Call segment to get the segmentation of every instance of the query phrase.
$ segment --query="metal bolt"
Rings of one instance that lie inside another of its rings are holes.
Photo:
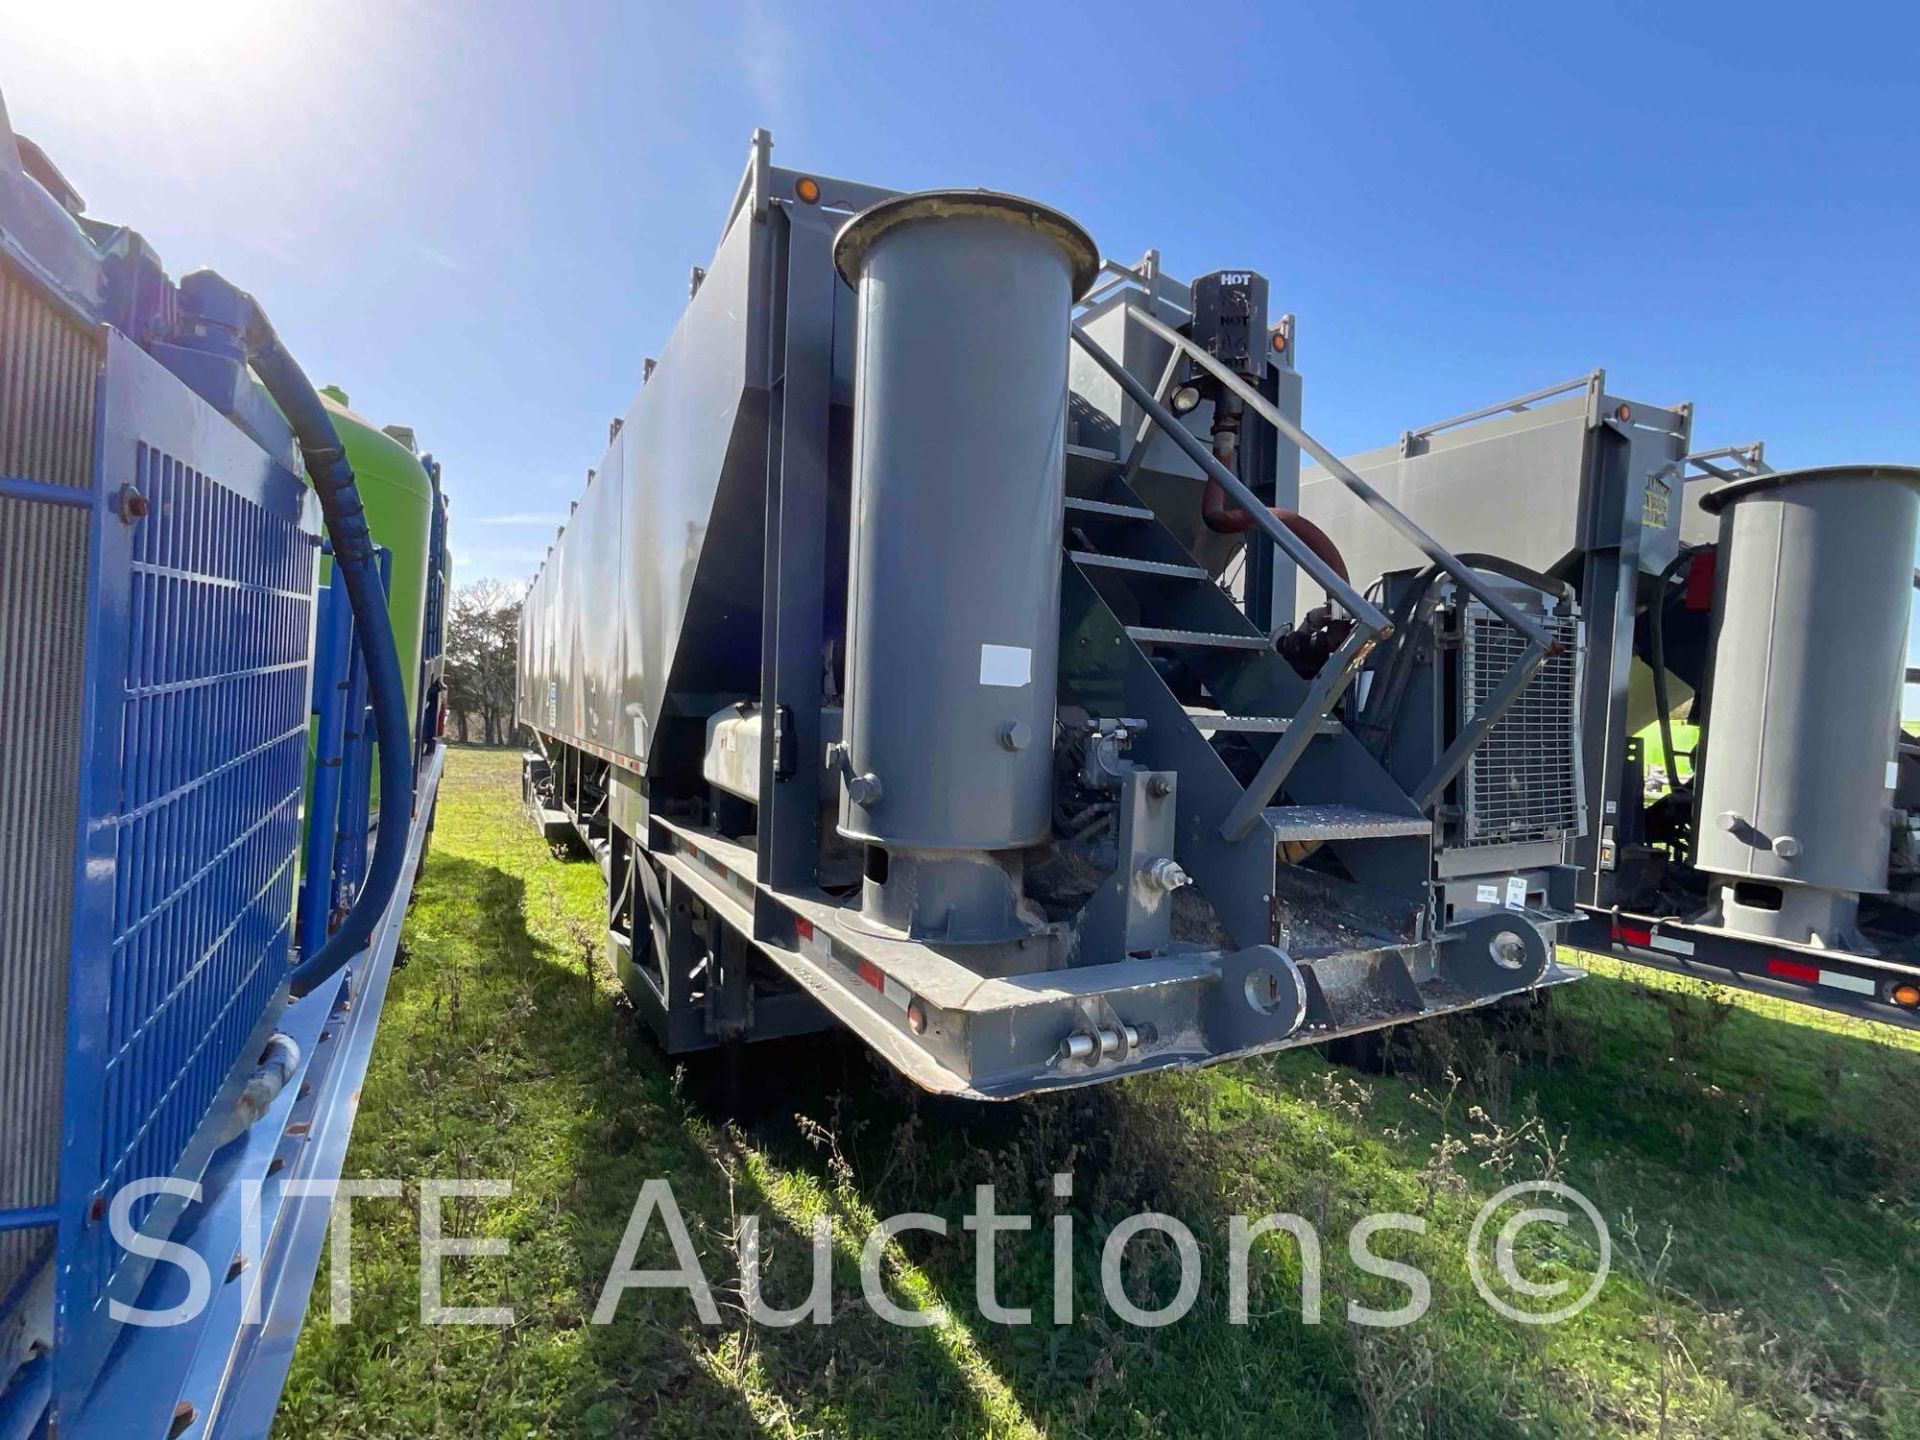
[[[1192,883],[1191,878],[1173,857],[1159,857],[1141,866],[1140,875],[1146,883],[1161,890],[1171,892]]]
[[[1163,775],[1155,775],[1149,779],[1147,787],[1149,795],[1155,798],[1164,798],[1172,792],[1173,786],[1171,780]]]
[[[1032,733],[1030,726],[1018,719],[1007,720],[1000,728],[998,738],[1002,747],[1011,752],[1018,752],[1024,749],[1031,743]]]
[[[852,803],[862,806],[871,806],[877,803],[883,792],[882,784],[876,775],[869,773],[850,778],[847,782],[847,794]]]
[[[1802,849],[1801,843],[1795,836],[1783,835],[1775,838],[1772,842],[1771,849],[1776,856],[1785,859],[1790,859],[1798,856]]]
[[[117,509],[124,523],[132,524],[144,518],[150,513],[151,503],[147,497],[135,487],[130,484],[122,487],[117,498]]]
[[[1524,941],[1517,935],[1511,932],[1503,931],[1493,939],[1489,947],[1493,960],[1504,969],[1519,969],[1526,959],[1526,947]]]

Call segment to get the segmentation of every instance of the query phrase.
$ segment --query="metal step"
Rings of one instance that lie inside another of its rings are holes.
[[[1083,551],[1067,551],[1069,557],[1084,567],[1107,568],[1135,573],[1178,578],[1204,580],[1210,579],[1210,573],[1200,566],[1155,561]]]
[[[1188,708],[1186,713],[1196,728],[1207,733],[1259,733],[1278,734],[1285,733],[1293,723],[1293,718],[1258,715],[1232,715],[1213,710]],[[1336,716],[1324,716],[1316,730],[1316,734],[1335,734],[1345,728]]]
[[[1349,839],[1367,839],[1431,834],[1432,820],[1423,816],[1406,816],[1368,810],[1355,806],[1331,804],[1268,807],[1262,813],[1276,841],[1323,841]]]
[[[1139,643],[1187,646],[1191,647],[1262,651],[1270,649],[1272,643],[1267,637],[1255,634],[1207,632],[1139,626],[1128,626],[1125,633]]]
[[[1106,517],[1145,521],[1155,519],[1155,512],[1147,507],[1072,497],[1068,497],[1065,502],[1066,511]]]

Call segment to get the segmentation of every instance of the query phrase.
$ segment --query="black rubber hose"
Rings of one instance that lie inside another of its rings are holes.
[[[292,428],[322,510],[335,564],[342,573],[367,672],[378,747],[381,805],[374,852],[366,880],[348,913],[318,951],[294,968],[289,991],[295,1000],[312,992],[366,948],[401,879],[411,825],[412,757],[408,715],[395,640],[371,534],[345,448],[315,388],[278,338],[256,300],[235,289],[247,317],[243,334],[250,364]]]

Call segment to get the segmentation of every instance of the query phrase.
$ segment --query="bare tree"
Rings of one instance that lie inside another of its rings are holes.
[[[473,722],[479,722],[481,744],[506,744],[511,738],[521,600],[512,588],[496,580],[482,579],[455,591],[448,612],[445,646],[448,707],[461,742],[471,741]]]

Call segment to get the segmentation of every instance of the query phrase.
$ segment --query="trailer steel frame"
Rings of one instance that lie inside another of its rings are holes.
[[[733,701],[726,685],[697,682],[686,701],[639,692],[630,656],[623,691],[592,675],[561,688],[524,667],[518,717],[535,738],[522,774],[527,807],[550,840],[585,846],[606,877],[610,961],[670,1052],[845,1025],[923,1088],[987,1100],[1101,1081],[1120,1073],[1196,1064],[1448,1012],[1579,974],[1555,963],[1543,933],[1572,919],[1571,891],[1449,929],[1432,925],[1424,905],[1394,906],[1363,884],[1348,885],[1341,902],[1370,917],[1373,938],[1296,958],[1276,943],[1235,943],[1083,964],[1050,963],[1071,935],[1059,921],[1030,936],[1032,959],[1019,974],[987,973],[937,945],[883,938],[849,922],[843,900],[818,886],[823,788],[822,646],[838,580],[829,553],[837,434],[849,337],[830,248],[843,217],[894,193],[775,166],[766,132],[757,132],[712,265],[695,273],[689,317],[725,283],[746,366],[741,413],[764,418],[765,460],[745,460],[737,428],[702,519],[734,554],[757,553],[760,571],[757,656],[721,655],[766,726],[752,803],[690,785],[688,753],[662,734]],[[1387,617],[1325,567],[1129,370],[1080,327],[1073,339],[1141,408],[1141,432],[1121,455],[1068,444],[1069,512],[1087,524],[1155,514],[1136,499],[1095,500],[1090,486],[1130,484],[1152,425],[1249,509],[1270,552],[1324,580],[1362,625],[1313,685],[1289,679],[1263,767],[1236,808],[1213,795],[1219,817],[1189,843],[1207,877],[1231,881],[1239,908],[1226,924],[1236,939],[1270,939],[1282,889],[1271,838],[1295,822],[1342,854],[1380,851],[1363,873],[1425,893],[1432,827],[1331,714],[1368,647],[1391,629]],[[1063,620],[1102,649],[1101,682],[1126,689],[1116,707],[1169,703],[1135,636],[1114,631],[1087,567],[1108,563],[1119,579],[1184,584],[1191,560],[1163,535],[1160,549],[1128,560],[1070,551],[1063,564]],[[1178,705],[1155,721],[1144,767],[1165,782],[1240,788]],[[571,524],[538,578],[545,618],[528,619],[521,652],[537,667],[545,623],[578,624],[582,555]],[[681,591],[625,642],[655,666],[688,642],[674,631],[701,603],[709,551],[683,545]],[[636,443],[683,418],[639,409],[667,372],[649,364],[641,398],[620,423],[596,476],[634,472]],[[1272,656],[1272,638],[1210,583],[1189,607],[1222,642]],[[1090,302],[1128,305],[1128,320],[1152,331],[1161,323],[1126,293],[1163,288],[1152,251],[1134,268],[1111,264]],[[1270,805],[1311,741],[1344,758],[1315,784],[1324,804]],[[1552,643],[1517,611],[1512,620],[1532,646],[1502,703],[1523,688]],[[672,341],[681,367],[707,365],[711,340],[684,322]],[[1256,389],[1249,404],[1288,441],[1298,428]],[[1496,938],[1523,951],[1511,970],[1488,959]],[[1472,571],[1434,544],[1439,563],[1472,589]],[[629,545],[622,551],[648,588],[660,583]],[[1206,362],[1171,331],[1173,356]],[[577,517],[591,528],[608,524],[603,508]],[[659,501],[677,517],[688,499],[666,494]],[[1347,1002],[1361,993],[1381,1002],[1363,1013]],[[801,179],[819,184],[817,204],[804,200]],[[1487,605],[1504,616],[1511,606],[1490,590]],[[651,483],[686,484],[684,467]]]

